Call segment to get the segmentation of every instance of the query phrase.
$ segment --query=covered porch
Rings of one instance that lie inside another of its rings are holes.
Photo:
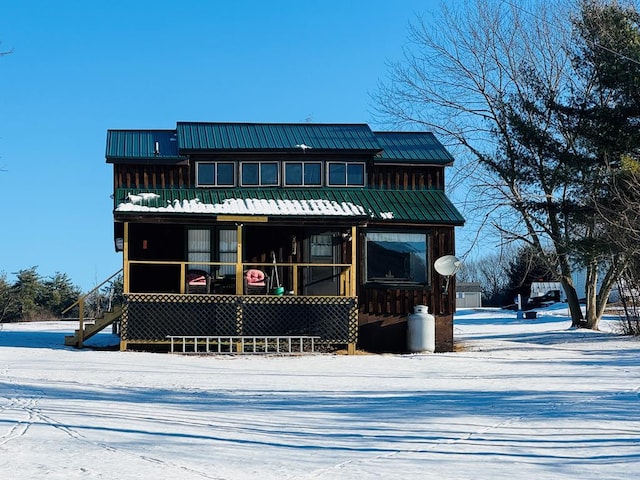
[[[121,224],[124,302],[121,320],[121,350],[139,347],[165,350],[176,337],[199,337],[203,338],[240,337],[248,339],[269,336],[313,336],[319,348],[346,348],[349,353],[355,353],[358,327],[356,225],[343,222],[329,225],[273,223],[261,217],[219,216],[215,222],[193,224],[189,221],[149,222],[132,219]],[[258,271],[264,275],[254,286],[249,281],[250,273]]]

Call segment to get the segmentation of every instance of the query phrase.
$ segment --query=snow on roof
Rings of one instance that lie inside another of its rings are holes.
[[[145,201],[152,204],[156,197],[146,197],[140,194],[128,196],[129,202],[121,203],[116,207],[116,212],[142,212],[177,213],[217,214],[291,216],[315,215],[342,216],[366,216],[367,214],[364,207],[350,202],[341,202],[319,199],[300,200],[274,199],[257,199],[253,198],[241,199],[226,199],[222,203],[210,204],[202,203],[199,199],[185,200],[181,201],[177,199],[162,206],[144,205]]]

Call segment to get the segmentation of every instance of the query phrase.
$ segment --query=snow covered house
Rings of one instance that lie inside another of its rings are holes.
[[[367,124],[332,124],[208,123],[180,122],[171,130],[108,130],[105,161],[113,165],[115,246],[123,252],[124,302],[121,319],[121,349],[144,345],[166,345],[173,339],[198,338],[217,343],[224,337],[253,341],[266,336],[313,338],[318,344],[343,345],[352,353],[357,347],[374,351],[406,351],[406,318],[415,305],[427,304],[436,318],[436,339],[439,352],[453,349],[454,281],[443,293],[443,279],[432,269],[435,258],[454,253],[454,228],[465,221],[444,193],[446,168],[454,158],[430,132],[373,132]]]

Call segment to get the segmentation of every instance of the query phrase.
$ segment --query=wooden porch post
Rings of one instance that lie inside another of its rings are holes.
[[[357,257],[358,253],[357,244],[357,227],[353,224],[351,227],[351,263],[349,279],[349,292],[350,296],[355,297],[357,293]],[[356,343],[352,342],[347,345],[347,352],[350,356],[356,354]]]
[[[129,251],[129,222],[124,222],[123,257],[123,294],[130,294],[130,274]],[[122,334],[121,332],[120,349],[122,351],[126,351],[127,347],[127,341],[122,338]]]
[[[127,294],[130,293],[130,275],[129,268],[130,268],[128,255],[129,245],[129,222],[124,222],[123,257],[123,293]]]
[[[236,271],[236,295],[241,295],[244,293],[243,268],[242,262],[243,256],[243,224],[238,223],[237,226],[237,246]]]
[[[242,260],[243,262],[243,224],[239,223],[237,224],[237,253],[235,270],[236,276],[236,295],[240,295],[244,294],[244,276]],[[238,303],[236,307],[236,334],[241,335],[243,331],[243,311],[241,303]],[[237,343],[236,347],[237,351],[240,351],[241,345]]]
[[[355,297],[357,293],[357,257],[358,253],[357,244],[357,227],[352,225],[351,230],[351,256],[350,279],[350,290],[349,292],[350,296]]]

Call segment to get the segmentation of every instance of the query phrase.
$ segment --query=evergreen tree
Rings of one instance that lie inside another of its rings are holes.
[[[80,289],[72,283],[67,274],[57,272],[55,275],[44,281],[41,291],[41,296],[38,302],[40,306],[48,311],[54,316],[60,316],[62,311],[74,303],[78,298],[81,293]]]
[[[41,311],[39,304],[43,294],[41,280],[39,275],[36,270],[38,268],[34,266],[30,268],[21,270],[17,273],[17,281],[12,285],[11,290],[18,304],[18,312],[19,318],[9,318],[10,321],[20,320],[25,321],[29,321],[35,319]]]

